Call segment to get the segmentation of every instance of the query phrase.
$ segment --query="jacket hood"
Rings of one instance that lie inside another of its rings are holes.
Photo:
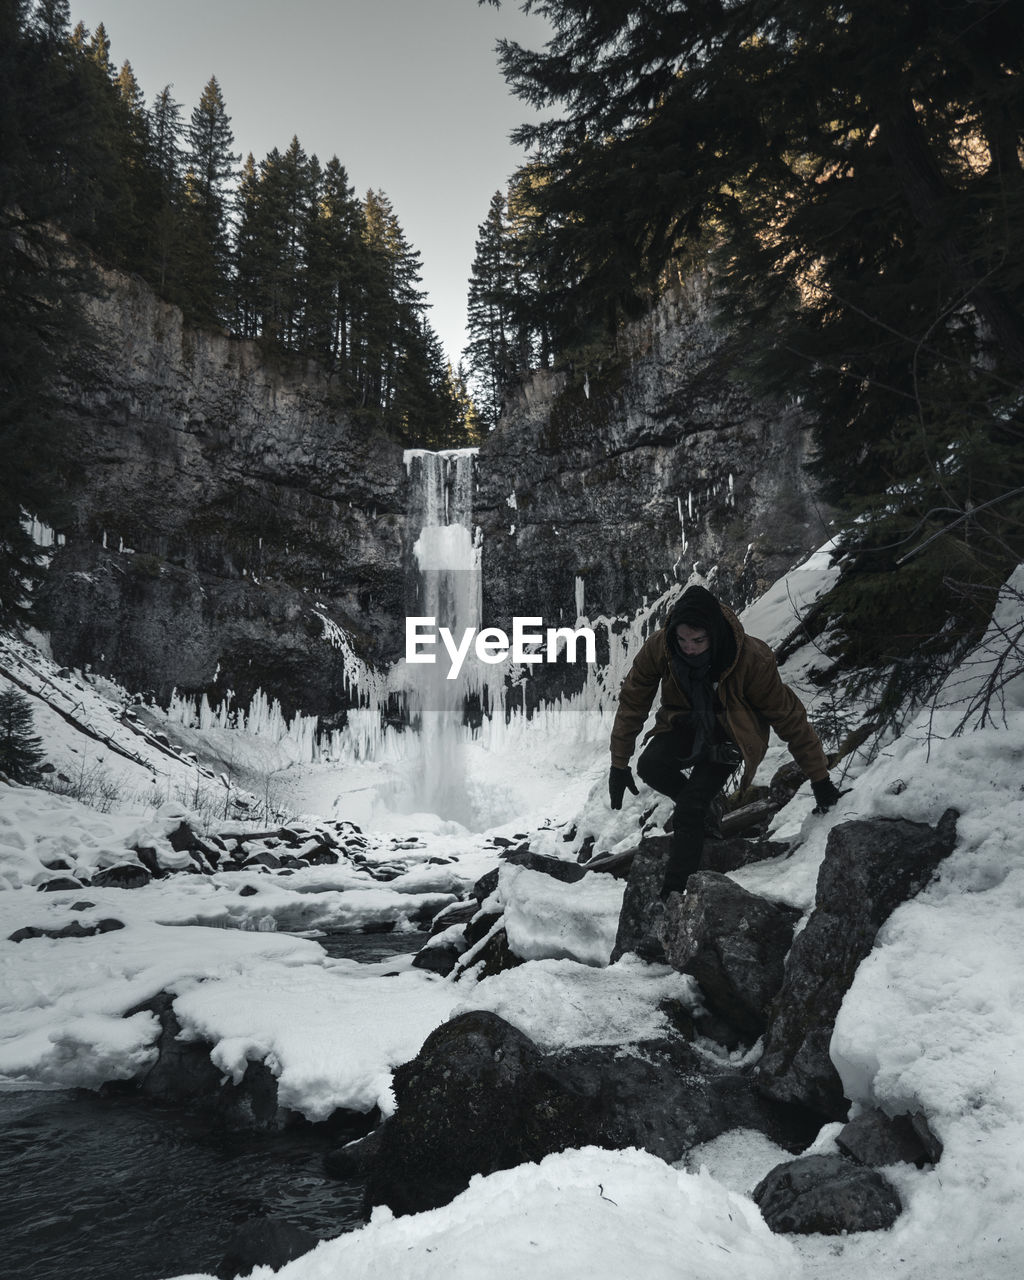
[[[681,656],[675,633],[676,626],[682,624],[705,630],[709,634],[711,659],[710,668],[713,676],[717,678],[733,664],[737,656],[737,640],[734,630],[717,600],[706,588],[696,585],[688,588],[672,608],[666,625],[667,641],[670,653]]]

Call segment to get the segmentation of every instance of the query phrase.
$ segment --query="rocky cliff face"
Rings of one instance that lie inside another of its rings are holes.
[[[399,446],[344,412],[329,378],[317,367],[276,361],[255,343],[183,326],[181,314],[137,281],[109,275],[107,294],[91,308],[100,338],[83,385],[67,388],[72,421],[66,465],[66,544],[55,556],[41,605],[57,659],[111,673],[135,689],[235,691],[242,703],[259,686],[281,700],[286,711],[337,712],[345,703],[341,653],[328,642],[335,622],[352,634],[357,650],[370,661],[392,660],[400,647],[394,619],[402,613],[406,479]]]
[[[258,687],[292,712],[318,713],[328,726],[339,723],[350,700],[336,626],[343,628],[360,658],[378,664],[392,663],[403,651],[410,551],[409,484],[399,446],[346,412],[329,377],[315,366],[280,361],[254,343],[183,326],[180,314],[137,281],[110,275],[107,294],[93,306],[100,342],[89,358],[89,375],[66,393],[72,421],[64,469],[67,518],[40,605],[57,660],[114,675],[135,690],[233,693],[242,706]],[[809,444],[800,412],[756,403],[729,381],[700,289],[676,294],[626,336],[615,362],[576,378],[541,371],[527,383],[479,451],[474,520],[483,530],[484,624],[507,627],[513,615],[541,615],[549,625],[576,621],[579,578],[587,616],[629,614],[695,569],[713,574],[724,600],[742,605],[824,538],[825,530],[802,468]],[[553,669],[544,679],[554,692],[561,680]]]
[[[810,456],[807,423],[797,408],[757,403],[727,376],[721,337],[715,333],[700,286],[667,297],[651,318],[627,333],[615,364],[574,377],[539,372],[521,392],[479,452],[477,518],[484,531],[485,617],[496,626],[513,614],[540,614],[563,623],[575,620],[575,579],[582,578],[585,613],[591,617],[629,613],[696,569],[712,579],[724,601],[743,606],[829,535],[803,466]]]

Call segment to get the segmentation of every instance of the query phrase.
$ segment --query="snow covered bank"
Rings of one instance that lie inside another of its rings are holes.
[[[547,1157],[541,1162],[474,1179],[468,1190],[442,1209],[395,1219],[387,1209],[378,1209],[367,1227],[333,1240],[276,1272],[258,1266],[251,1280],[333,1280],[379,1280],[479,1280],[483,1275],[505,1280],[541,1275],[546,1280],[642,1277],[653,1280],[745,1280],[797,1280],[799,1264],[791,1243],[770,1233],[752,1202],[732,1194],[708,1175],[679,1172],[648,1154],[633,1149],[617,1152],[586,1148]]]

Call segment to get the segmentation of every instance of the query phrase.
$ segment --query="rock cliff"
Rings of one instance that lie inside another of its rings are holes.
[[[803,468],[810,456],[808,423],[797,407],[759,403],[730,378],[725,340],[713,326],[706,291],[696,283],[667,297],[648,319],[633,326],[623,337],[617,357],[601,369],[577,371],[576,376],[539,372],[517,395],[479,453],[477,510],[484,537],[485,616],[495,625],[511,614],[543,614],[547,620],[572,621],[575,617],[575,578],[582,578],[585,613],[590,617],[629,613],[675,580],[685,582],[693,568],[712,577],[724,601],[737,607],[746,604],[827,537],[826,520]]]
[[[351,634],[361,657],[389,662],[399,650],[394,619],[403,612],[403,545],[406,480],[399,446],[342,408],[332,380],[313,364],[281,360],[251,341],[183,325],[181,313],[134,279],[108,274],[106,294],[90,303],[98,337],[81,384],[67,388],[68,424],[65,470],[64,546],[56,553],[41,601],[57,660],[115,675],[134,689],[233,692],[243,704],[257,687],[280,699],[285,711],[338,712],[345,702],[341,652],[329,643],[335,622]]]
[[[208,692],[214,702],[229,689],[242,706],[257,688],[280,700],[285,712],[318,713],[326,726],[340,724],[349,701],[337,626],[361,660],[386,666],[402,653],[410,557],[409,482],[399,446],[344,406],[331,377],[313,364],[276,356],[256,343],[183,325],[181,314],[136,280],[108,274],[106,293],[91,304],[99,340],[87,357],[87,375],[65,391],[70,423],[61,467],[63,536],[40,601],[57,661],[113,675],[135,690]],[[483,531],[484,625],[508,627],[512,615],[541,615],[549,625],[576,621],[580,579],[586,615],[627,615],[696,568],[713,575],[726,601],[742,605],[826,536],[803,466],[809,452],[806,425],[798,410],[756,403],[730,379],[702,289],[678,291],[625,336],[615,361],[574,376],[538,371],[519,392],[478,454],[474,521]],[[556,692],[561,677],[552,669],[545,686]]]

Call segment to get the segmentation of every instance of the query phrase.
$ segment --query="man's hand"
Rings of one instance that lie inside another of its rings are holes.
[[[824,813],[837,804],[842,794],[835,786],[828,776],[824,778],[810,783],[816,803],[814,813]]]
[[[610,806],[614,810],[621,810],[624,794],[627,787],[634,795],[638,795],[638,790],[631,769],[627,767],[618,767],[614,765],[610,767],[608,783],[609,787]]]

